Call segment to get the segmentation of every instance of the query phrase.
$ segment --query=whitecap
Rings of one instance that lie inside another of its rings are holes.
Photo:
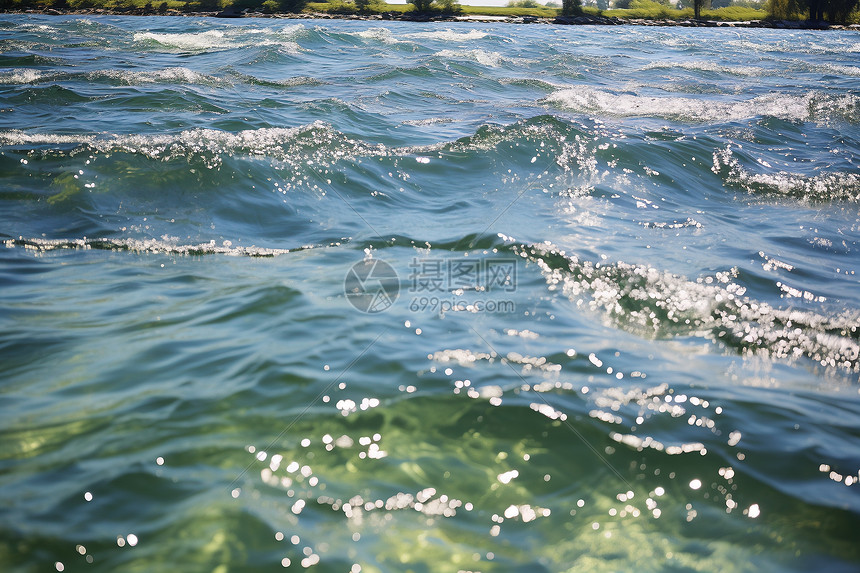
[[[479,49],[473,49],[471,50],[443,50],[433,55],[437,57],[451,59],[465,59],[474,61],[482,65],[490,67],[498,67],[505,59],[500,53],[493,51],[487,51]]]
[[[224,241],[219,245],[213,240],[206,243],[190,244],[182,244],[169,237],[158,239],[108,238],[47,239],[39,238],[26,238],[20,237],[16,239],[9,239],[4,242],[8,248],[16,246],[42,252],[69,249],[88,249],[129,251],[139,253],[150,253],[180,255],[195,255],[218,254],[233,256],[264,257],[272,257],[290,253],[289,249],[268,248],[253,246],[234,246],[231,241]],[[301,247],[302,250],[311,247]]]
[[[157,83],[200,84],[214,85],[225,82],[221,79],[197,72],[185,67],[176,67],[149,71],[135,71],[115,69],[105,70],[95,70],[87,72],[45,72],[33,69],[21,69],[8,72],[0,72],[0,85],[14,85],[40,83],[48,81],[60,81],[82,79],[90,82],[106,79],[115,81],[128,85],[137,85]]]
[[[698,60],[694,61],[658,61],[652,62],[643,67],[642,71],[661,69],[680,69],[692,71],[700,71],[717,73],[748,77],[758,77],[766,74],[766,70],[760,67],[752,66],[731,66],[711,61]]]
[[[755,173],[743,167],[730,147],[714,152],[712,172],[721,175],[727,184],[741,188],[749,193],[769,193],[792,196],[811,201],[860,201],[860,176],[854,173],[842,172],[819,173],[811,176],[781,171],[766,173]]]
[[[143,32],[134,33],[134,42],[154,42],[166,47],[185,50],[200,51],[211,49],[223,49],[241,46],[218,30],[210,30],[199,33],[165,33]]]
[[[325,164],[354,156],[373,156],[387,153],[388,149],[381,145],[371,145],[350,139],[324,122],[317,121],[303,126],[287,128],[264,128],[231,132],[212,129],[193,129],[170,134],[79,135],[23,132],[18,130],[0,132],[0,146],[69,145],[85,146],[93,151],[105,153],[122,152],[138,154],[156,160],[167,160],[195,157],[205,159],[209,168],[220,166],[224,156],[237,156],[266,157],[283,163],[282,168],[298,165]],[[308,141],[313,141],[313,149],[309,152]]]
[[[12,85],[31,84],[36,82],[43,78],[43,73],[38,70],[21,68],[16,70],[5,72],[0,72],[0,84],[5,85]]]
[[[225,83],[225,81],[216,77],[207,75],[184,67],[176,67],[150,71],[108,70],[89,71],[86,75],[90,81],[104,78],[111,79],[129,85],[137,85],[157,83],[194,84],[212,85]]]
[[[847,65],[843,65],[831,63],[820,63],[812,66],[813,70],[832,75],[856,77],[860,77],[860,67]]]
[[[487,37],[488,33],[480,30],[474,29],[467,32],[457,32],[450,29],[421,32],[405,34],[404,37],[412,39],[425,39],[447,41],[455,42],[480,40]]]
[[[682,97],[657,97],[615,92],[583,86],[558,90],[545,98],[545,102],[580,112],[593,112],[625,117],[654,117],[677,118],[693,121],[732,121],[763,116],[770,116],[788,120],[805,121],[816,119],[828,119],[838,112],[850,116],[852,111],[860,102],[858,96],[850,94],[831,96],[813,92],[798,96],[776,93],[759,96],[747,100],[719,101]]]
[[[363,39],[376,41],[390,45],[401,43],[401,41],[395,38],[390,29],[386,28],[371,28],[369,29],[352,33],[352,35]]]
[[[860,343],[857,339],[860,311],[848,310],[837,316],[829,316],[806,310],[782,309],[745,296],[746,288],[734,281],[736,274],[733,269],[693,281],[643,264],[592,262],[568,254],[551,244],[514,245],[514,251],[536,262],[551,289],[560,291],[578,307],[604,314],[612,324],[643,336],[662,338],[678,335],[700,336],[739,348],[743,353],[792,360],[804,357],[823,366],[860,373]],[[567,260],[566,268],[551,264],[559,255]]]

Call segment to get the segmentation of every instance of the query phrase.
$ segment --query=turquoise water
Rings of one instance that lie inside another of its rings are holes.
[[[7,571],[536,571],[856,571],[860,564],[860,283],[860,35],[856,32],[532,26],[178,18],[3,16],[0,20],[0,393],[0,569]]]

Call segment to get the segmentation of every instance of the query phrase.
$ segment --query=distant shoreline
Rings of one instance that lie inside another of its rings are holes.
[[[393,12],[363,15],[353,14],[339,14],[326,12],[265,14],[260,12],[238,14],[226,12],[182,12],[174,9],[164,12],[137,10],[116,10],[96,8],[76,10],[59,10],[55,9],[6,11],[1,13],[8,14],[67,16],[158,16],[207,17],[231,19],[255,18],[305,20],[407,21],[412,22],[537,24],[567,25],[689,27],[786,29],[791,30],[851,30],[860,31],[860,24],[845,25],[814,22],[783,20],[723,21],[684,19],[651,19],[623,18],[586,15],[569,17],[563,16],[552,18],[524,16],[462,15],[420,14]]]

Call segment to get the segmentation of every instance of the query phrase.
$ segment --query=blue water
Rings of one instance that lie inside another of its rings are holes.
[[[290,570],[386,572],[735,571],[856,571],[860,566],[860,282],[860,36],[857,32],[543,26],[127,17],[5,16],[0,19],[0,508],[0,568],[4,571],[255,571]]]

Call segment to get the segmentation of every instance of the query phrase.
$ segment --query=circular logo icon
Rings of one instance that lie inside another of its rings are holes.
[[[348,272],[344,280],[344,291],[350,303],[359,311],[372,314],[383,312],[393,305],[399,296],[400,288],[400,281],[393,267],[381,260],[371,259],[355,263]]]

